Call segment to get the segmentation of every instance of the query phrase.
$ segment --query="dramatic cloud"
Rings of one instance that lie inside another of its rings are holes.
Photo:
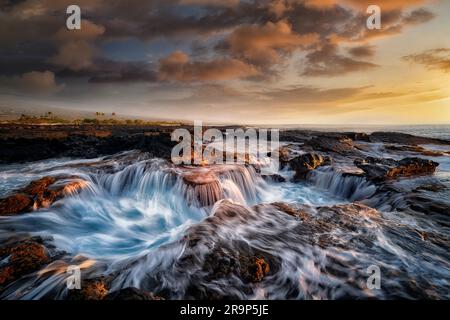
[[[423,65],[428,69],[433,70],[440,70],[446,72],[450,72],[450,48],[439,48],[422,52],[424,53],[409,55],[402,58],[406,61]]]
[[[191,61],[188,55],[180,51],[177,51],[160,61],[159,71],[158,75],[161,80],[174,81],[209,81],[224,80],[244,78],[257,75],[258,71],[254,67],[236,59],[221,58],[207,61]]]
[[[318,41],[318,34],[299,35],[293,32],[291,26],[285,21],[280,21],[276,23],[269,22],[262,26],[255,25],[239,27],[231,33],[226,42],[225,46],[231,55],[239,58],[243,58],[253,64],[258,65],[265,66],[278,63],[283,55],[289,53],[306,45],[310,45]]]
[[[448,16],[448,5],[443,1],[419,0],[244,0],[79,0],[75,2],[68,0],[0,0],[0,94],[6,92],[27,93],[30,102],[36,93],[50,94],[42,104],[54,98],[57,104],[70,104],[87,108],[92,104],[106,107],[126,105],[145,114],[148,109],[159,110],[162,115],[176,100],[179,106],[202,104],[203,110],[214,107],[232,117],[235,112],[260,112],[266,116],[283,107],[294,115],[311,105],[318,109],[328,109],[343,101],[364,104],[362,96],[367,92],[416,92],[417,88],[406,90],[387,88],[390,78],[400,78],[407,68],[393,52],[406,56],[405,61],[423,65],[428,69],[448,71],[449,49],[438,49],[419,53],[425,48],[442,47],[442,23]],[[67,30],[65,25],[66,9],[69,4],[78,4],[82,10],[82,30]],[[371,3],[382,7],[382,30],[369,30],[366,26],[367,14],[366,9]],[[420,39],[410,41],[415,36],[421,36],[432,29],[425,47]],[[398,37],[399,42],[379,40],[390,37]],[[336,77],[342,82],[342,88],[336,88]],[[396,73],[384,72],[394,65]],[[421,30],[420,26],[429,22],[428,27]],[[408,29],[408,37],[401,37]],[[360,86],[372,87],[368,91]]]
[[[325,45],[319,50],[309,53],[306,57],[306,67],[301,74],[308,76],[334,76],[343,75],[350,72],[369,70],[378,66],[373,63],[354,59],[350,57],[339,54],[337,45],[329,43]]]
[[[81,30],[70,30],[70,31],[65,28],[61,28],[54,36],[54,38],[59,44],[60,42],[57,54],[50,58],[48,61],[58,66],[64,67],[74,71],[78,71],[89,68],[93,65],[93,62],[96,51],[93,41],[103,34],[105,30],[103,26],[97,25],[87,20],[83,20],[81,24]]]

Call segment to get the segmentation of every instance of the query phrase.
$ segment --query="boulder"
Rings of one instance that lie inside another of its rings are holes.
[[[439,139],[423,137],[416,136],[408,134],[396,132],[375,132],[370,135],[370,142],[376,142],[393,143],[407,145],[433,144],[446,145],[450,145],[450,141]]]
[[[305,145],[311,147],[314,151],[333,152],[342,155],[359,155],[360,153],[355,147],[353,140],[345,136],[338,137],[328,136],[318,136],[306,142]]]
[[[401,177],[408,177],[420,175],[430,174],[434,173],[439,164],[430,160],[418,158],[406,158],[399,161],[392,159],[386,159],[369,157],[363,160],[361,159],[356,159],[354,163],[359,168],[364,171],[366,178],[370,180],[379,181],[390,179],[395,179]]]
[[[277,182],[279,183],[286,182],[286,180],[283,176],[276,174],[272,174],[270,175],[262,175],[262,178],[267,181],[270,182]]]
[[[305,179],[308,173],[320,166],[328,164],[331,162],[330,158],[326,158],[318,154],[314,153],[310,153],[301,155],[289,161],[290,168],[295,171],[294,180],[300,180]]]
[[[82,281],[81,285],[81,289],[77,289],[69,290],[68,297],[67,295],[67,300],[102,300],[108,295],[109,289],[109,285],[106,279],[102,277],[98,278],[90,279]]]
[[[0,248],[0,261],[3,260],[7,262],[0,267],[0,289],[3,288],[10,283],[26,275],[39,270],[44,265],[50,262],[50,257],[45,247],[41,244],[33,240],[25,241],[8,247]]]
[[[63,178],[45,177],[32,182],[26,187],[15,192],[10,196],[0,199],[0,216],[14,215],[28,212],[42,208],[48,207],[58,200],[68,195],[74,194],[78,192],[86,186],[86,182],[79,180],[73,181],[60,185],[54,184]]]
[[[395,145],[387,145],[386,144],[385,149],[391,151],[396,151],[405,152],[418,153],[424,156],[437,157],[445,156],[446,153],[442,151],[437,151],[429,150],[423,147],[414,145],[397,145],[393,144]]]

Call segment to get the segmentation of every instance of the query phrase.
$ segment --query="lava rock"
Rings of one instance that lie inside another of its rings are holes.
[[[273,175],[262,175],[262,178],[267,181],[272,182],[276,182],[281,183],[286,182],[286,179],[280,175],[276,174],[271,174]]]
[[[77,290],[78,289],[69,290],[68,297],[67,295],[67,300],[102,300],[108,295],[109,289],[109,285],[106,279],[102,277],[99,278],[86,280],[82,281],[81,285],[81,289]]]
[[[345,136],[338,137],[328,136],[320,136],[312,139],[306,142],[305,145],[311,147],[314,151],[333,152],[342,155],[354,155],[352,156],[360,155],[360,153],[355,147],[353,140]]]
[[[29,212],[35,209],[44,208],[49,206],[58,200],[69,194],[73,194],[79,191],[87,185],[84,181],[72,181],[63,185],[57,186],[54,184],[59,180],[54,177],[45,177],[32,182],[26,187],[17,191],[12,195],[0,200],[0,216],[14,215]]]
[[[396,132],[375,132],[370,135],[370,141],[373,142],[396,143],[397,144],[410,145],[431,144],[450,145],[450,141],[432,138],[414,136],[409,134],[402,133]]]
[[[38,270],[44,265],[50,262],[50,257],[44,245],[34,241],[26,241],[18,244],[0,249],[0,260],[6,261],[6,264],[0,268],[0,289],[13,281]]]
[[[291,169],[295,171],[294,180],[300,180],[305,179],[308,173],[320,166],[325,165],[326,162],[324,157],[318,154],[314,153],[309,153],[307,154],[301,155],[289,161],[289,166],[290,164]],[[327,160],[328,164],[331,160]]]
[[[364,160],[358,159],[354,162],[357,167],[364,171],[365,175],[369,180],[380,181],[390,179],[395,179],[399,177],[408,177],[427,174],[433,174],[436,170],[439,164],[430,160],[418,158],[408,158],[398,161],[391,159],[386,159],[369,157]]]

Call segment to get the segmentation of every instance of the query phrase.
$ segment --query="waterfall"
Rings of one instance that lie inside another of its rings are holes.
[[[308,181],[315,186],[321,189],[326,190],[338,197],[352,202],[355,201],[360,201],[370,197],[376,192],[376,187],[363,177],[347,173],[331,167],[327,167],[325,168],[318,168],[310,174]]]

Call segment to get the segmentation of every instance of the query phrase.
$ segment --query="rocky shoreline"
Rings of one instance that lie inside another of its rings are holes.
[[[302,247],[349,251],[358,248],[388,260],[396,258],[392,253],[382,252],[374,244],[375,229],[379,229],[398,240],[397,245],[412,255],[417,248],[442,252],[442,260],[449,264],[450,239],[448,234],[400,223],[394,227],[386,222],[381,212],[395,212],[439,225],[447,231],[450,226],[449,190],[446,185],[434,177],[442,158],[449,157],[450,141],[419,137],[397,133],[376,132],[372,134],[350,133],[329,133],[295,130],[280,132],[281,143],[280,156],[282,167],[293,172],[290,182],[322,186],[326,177],[328,192],[335,188],[347,188],[345,197],[349,204],[316,207],[279,202],[245,207],[228,201],[221,186],[221,177],[236,175],[235,169],[205,168],[177,168],[174,177],[179,176],[187,189],[186,200],[212,210],[210,216],[187,230],[185,236],[174,245],[184,249],[173,265],[174,279],[183,278],[185,291],[181,293],[160,285],[165,273],[149,275],[148,285],[139,289],[132,286],[112,288],[111,283],[119,278],[117,274],[96,271],[84,281],[83,290],[62,294],[51,291],[44,297],[82,300],[152,300],[176,298],[199,299],[240,299],[247,295],[255,295],[261,282],[280,281],[280,270],[286,267],[282,257],[269,251],[259,244],[222,238],[228,228],[256,228],[263,225],[268,228],[275,220],[290,227],[280,234],[256,233],[262,243],[283,245],[297,241]],[[0,148],[4,149],[0,162],[6,164],[64,157],[88,159],[111,155],[124,151],[137,150],[153,157],[168,159],[174,143],[169,139],[173,128],[163,127],[44,127],[25,126],[11,132],[12,127],[2,126],[0,130]],[[67,263],[71,253],[61,252],[51,244],[53,240],[21,234],[0,243],[0,296],[14,296],[10,285],[22,278],[37,273],[54,273],[55,265]],[[43,176],[18,190],[12,190],[0,200],[0,218],[26,214],[50,207],[62,199],[76,195],[88,185],[81,176]],[[382,298],[442,298],[446,287],[430,289],[424,279],[409,279],[407,270],[388,271],[400,279],[399,287],[385,288]],[[339,274],[340,268],[352,266],[349,262],[335,261],[322,272],[328,277]],[[290,288],[284,293],[284,298],[315,298]],[[359,271],[353,269],[354,274],[348,285],[362,291],[363,283],[357,281]],[[280,175],[262,177],[273,184],[284,183],[289,179]],[[92,163],[91,167],[114,171],[106,159],[103,163]],[[282,291],[291,285],[276,282],[271,285]],[[361,184],[371,191],[359,197],[354,196],[362,189]],[[348,293],[338,298],[361,298]],[[426,145],[434,145],[443,150],[427,149]]]

